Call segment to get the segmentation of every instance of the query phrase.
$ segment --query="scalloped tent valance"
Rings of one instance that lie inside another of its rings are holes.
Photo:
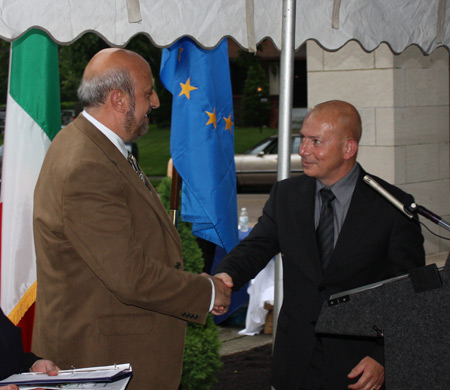
[[[136,34],[145,33],[157,47],[167,47],[182,36],[190,36],[205,48],[214,47],[225,36],[233,38],[240,46],[253,51],[257,43],[266,38],[271,38],[278,49],[282,48],[282,0],[216,0],[212,1],[198,0],[45,0],[0,0],[0,38],[11,42],[31,28],[39,28],[45,31],[59,44],[69,44],[87,32],[95,32],[113,46],[124,46]],[[357,40],[365,50],[372,51],[383,42],[388,43],[394,53],[401,53],[406,47],[415,44],[428,54],[441,45],[449,48],[450,40],[449,20],[450,16],[450,3],[444,0],[317,0],[296,0],[295,48],[300,47],[305,41],[312,39],[328,50],[337,50],[351,40]]]

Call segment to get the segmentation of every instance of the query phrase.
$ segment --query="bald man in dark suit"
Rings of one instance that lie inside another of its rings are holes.
[[[278,390],[340,390],[344,389],[375,390],[382,388],[384,382],[383,349],[378,340],[316,335],[314,328],[324,301],[332,294],[386,279],[425,264],[423,238],[418,222],[409,219],[364,182],[363,178],[366,173],[356,160],[361,131],[361,119],[355,107],[343,101],[330,101],[318,105],[308,112],[300,132],[301,142],[299,153],[302,158],[305,175],[281,181],[275,184],[261,216],[248,238],[230,252],[216,268],[217,276],[237,290],[259,272],[275,254],[281,252],[283,264],[283,276],[284,296],[277,327],[272,372],[272,385]],[[375,179],[399,200],[412,202],[412,197],[380,179]],[[330,206],[332,219],[328,220],[324,236],[329,238],[328,250],[324,250],[321,223],[324,210]]]

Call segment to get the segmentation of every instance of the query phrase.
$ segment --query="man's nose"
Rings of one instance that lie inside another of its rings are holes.
[[[300,144],[299,149],[298,155],[302,156],[308,153],[309,148],[308,147],[308,143],[306,139],[303,139]]]
[[[153,92],[150,99],[150,104],[152,109],[156,109],[160,107],[160,103],[159,98],[156,92],[154,90]]]

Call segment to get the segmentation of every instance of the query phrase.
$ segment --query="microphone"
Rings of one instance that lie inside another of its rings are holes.
[[[419,214],[427,218],[432,221],[436,224],[440,226],[445,228],[446,230],[450,231],[450,224],[444,220],[439,216],[422,206],[415,204],[417,203],[413,203],[409,206],[409,210],[410,210]]]
[[[413,218],[413,214],[409,212],[405,205],[396,198],[386,190],[370,176],[366,174],[363,178],[364,181],[370,186],[384,197],[391,203],[407,216],[407,217],[411,219]]]
[[[396,207],[399,209],[407,216],[411,219],[417,214],[421,215],[449,231],[450,231],[450,224],[444,220],[439,216],[422,206],[412,203],[409,206],[405,205],[397,199],[391,194],[387,191],[371,177],[369,175],[365,175],[363,178],[364,181],[383,196]]]

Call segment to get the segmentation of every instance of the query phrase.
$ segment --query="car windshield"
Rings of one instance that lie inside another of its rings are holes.
[[[276,139],[270,138],[262,141],[258,144],[245,152],[245,154],[249,154],[256,155],[260,152],[263,151],[265,152],[265,149],[272,143],[274,143],[276,146]]]
[[[268,138],[262,141],[258,144],[245,152],[245,154],[257,155],[258,153],[263,152],[266,154],[278,154],[278,140],[275,136],[275,138]],[[291,154],[298,154],[300,144],[300,140],[299,136],[293,136],[291,144]]]

